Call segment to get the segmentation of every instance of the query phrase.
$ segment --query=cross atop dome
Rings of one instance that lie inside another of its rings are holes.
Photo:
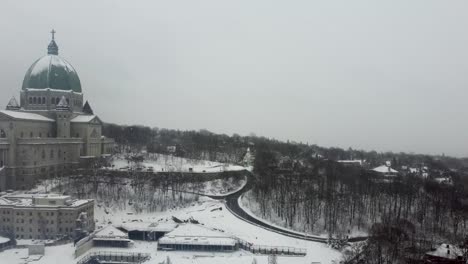
[[[55,34],[56,32],[53,28],[51,32],[52,35],[52,39],[48,46],[48,54],[51,55],[58,55],[58,46],[55,41]]]

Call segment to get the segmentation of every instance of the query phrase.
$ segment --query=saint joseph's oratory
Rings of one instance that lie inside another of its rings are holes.
[[[62,175],[79,166],[83,161],[97,158],[111,153],[115,141],[101,136],[102,122],[93,112],[88,102],[83,105],[83,95],[80,80],[76,71],[70,64],[58,55],[58,47],[54,39],[54,31],[52,31],[52,39],[48,47],[48,53],[33,63],[25,75],[20,94],[20,103],[12,97],[5,109],[0,111],[0,191],[11,189],[23,189],[30,188],[38,179]]]

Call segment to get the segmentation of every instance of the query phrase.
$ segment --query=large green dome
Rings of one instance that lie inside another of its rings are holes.
[[[45,89],[47,88],[67,91],[72,90],[78,93],[82,93],[80,80],[76,71],[67,61],[55,54],[49,54],[39,59],[31,65],[25,75],[22,87],[23,90],[27,88],[40,89]]]

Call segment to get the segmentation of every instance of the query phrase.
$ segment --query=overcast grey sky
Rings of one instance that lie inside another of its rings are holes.
[[[51,29],[55,28],[60,54],[74,66],[80,77],[84,94],[97,114],[105,121],[123,124],[136,124],[179,129],[206,129],[219,133],[247,135],[251,132],[264,136],[306,142],[320,145],[383,151],[397,151],[468,156],[468,1],[455,0],[327,1],[219,1],[33,1],[3,0],[0,4],[0,100],[4,106],[12,95],[18,97],[24,75],[29,66],[39,57],[45,55]]]

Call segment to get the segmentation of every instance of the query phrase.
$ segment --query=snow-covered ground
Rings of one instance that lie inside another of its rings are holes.
[[[268,264],[268,256],[256,255],[243,251],[239,251],[230,253],[187,252],[171,252],[157,251],[156,243],[144,242],[135,242],[134,247],[127,249],[105,248],[92,248],[89,252],[103,251],[114,252],[126,252],[149,253],[152,259],[142,264],[161,264],[169,257],[172,264],[250,264],[255,257],[258,264]],[[1,263],[10,264],[24,264],[28,263],[35,264],[76,264],[77,260],[73,258],[74,247],[72,243],[60,246],[46,247],[44,256],[35,255],[28,257],[28,250],[24,248],[22,249],[13,249],[0,253]],[[300,263],[309,264],[304,258],[298,257],[278,257],[278,264],[296,264]]]
[[[203,197],[197,202],[186,208],[157,213],[144,213],[136,215],[131,212],[110,209],[107,214],[102,207],[95,211],[98,226],[105,226],[109,221],[116,225],[123,223],[136,221],[149,222],[170,222],[173,215],[182,220],[193,218],[208,227],[224,231],[227,234],[247,241],[256,245],[277,246],[286,246],[307,249],[307,257],[284,257],[284,261],[279,258],[279,263],[309,263],[313,262],[330,263],[335,260],[340,258],[341,253],[330,248],[324,244],[287,237],[250,224],[243,221],[231,214],[225,207],[223,202]],[[215,257],[203,258],[203,260],[212,260],[215,262],[203,262],[201,258],[192,263],[247,263],[251,263],[251,256],[249,261],[244,258],[233,258],[231,262],[225,262],[226,254],[214,254]],[[239,254],[253,256],[251,253],[241,251],[226,255],[240,256]],[[210,253],[193,253],[188,256],[199,255],[205,255],[214,256]],[[165,252],[164,254],[171,254],[180,255],[179,251],[170,253]],[[256,258],[261,263],[261,256]]]
[[[326,233],[318,233],[304,232],[300,231],[300,227],[297,226],[293,229],[286,226],[286,221],[277,216],[275,213],[271,213],[268,217],[261,217],[260,209],[258,202],[252,200],[251,190],[239,197],[239,203],[240,207],[250,215],[258,220],[276,227],[279,228],[297,233],[303,235],[310,235],[324,238],[328,238],[330,234]],[[354,227],[350,231],[347,235],[351,237],[361,237],[368,236],[368,231]]]
[[[247,199],[244,199],[244,195],[241,195],[238,200],[239,206],[248,214],[254,218],[258,220],[263,222],[280,229],[285,230],[289,232],[293,232],[300,235],[310,235],[319,237],[324,238],[328,238],[328,234],[321,234],[319,235],[296,231],[284,227],[274,223],[274,222],[264,219],[258,216],[253,212],[250,209],[252,206]]]
[[[111,168],[117,170],[125,170],[132,167],[140,167],[146,172],[150,167],[155,172],[169,171],[170,172],[193,172],[197,173],[206,172],[211,172],[234,171],[244,170],[245,168],[241,166],[210,161],[190,159],[155,153],[153,153],[144,155],[144,160],[136,165],[126,159],[125,155],[117,155],[111,158]]]
[[[328,247],[324,244],[287,237],[244,222],[233,215],[226,209],[223,202],[207,198],[203,198],[198,202],[186,208],[158,213],[145,213],[136,215],[131,212],[111,209],[106,211],[102,208],[97,208],[96,212],[97,226],[107,226],[110,220],[114,225],[134,221],[153,222],[170,222],[172,216],[182,219],[193,218],[208,227],[222,231],[227,235],[240,238],[256,245],[285,246],[307,249],[307,255],[303,257],[278,257],[278,264],[308,264],[312,262],[330,263],[341,258],[341,253]],[[230,253],[191,252],[171,251],[173,252],[157,251],[157,244],[153,242],[145,242],[135,241],[134,246],[128,249],[112,248],[94,248],[88,252],[98,251],[151,253],[151,260],[144,263],[151,264],[158,264],[170,257],[172,263],[183,264],[216,264],[220,263],[233,264],[250,264],[254,257],[259,264],[268,263],[267,256],[257,255],[242,250]],[[31,263],[44,264],[75,264],[77,260],[73,258],[74,248],[72,243],[60,246],[52,247],[46,247],[45,255],[40,259]],[[12,264],[21,263],[27,263],[27,249],[13,249],[0,253],[0,259]]]
[[[227,179],[217,179],[209,181],[204,182],[204,188],[203,188],[198,192],[208,195],[218,196],[222,196],[230,194],[236,192],[244,187],[247,182],[247,179],[245,178],[238,180],[233,177],[231,177]]]

